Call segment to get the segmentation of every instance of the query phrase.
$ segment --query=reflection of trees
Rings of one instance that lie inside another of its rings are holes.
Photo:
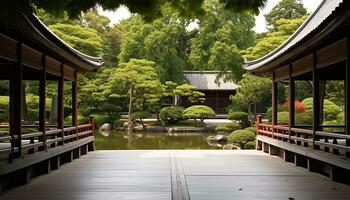
[[[216,149],[221,147],[214,146],[210,146],[207,142],[207,134],[189,133],[178,133],[174,134],[160,133],[153,133],[137,132],[131,133],[119,131],[112,132],[108,137],[101,136],[98,132],[95,137],[95,141],[97,149],[109,149],[113,150],[124,149],[159,149]]]

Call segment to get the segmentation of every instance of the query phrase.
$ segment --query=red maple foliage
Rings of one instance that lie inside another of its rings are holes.
[[[295,108],[296,112],[301,113],[306,111],[306,107],[303,103],[298,100],[295,100]],[[287,98],[283,105],[288,108],[289,108],[289,104],[290,100],[288,99]]]

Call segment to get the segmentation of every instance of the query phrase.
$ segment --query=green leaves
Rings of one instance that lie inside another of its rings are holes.
[[[215,116],[215,114],[214,110],[207,106],[201,105],[195,105],[188,108],[183,111],[183,117],[193,119],[201,119],[201,121],[209,117]]]

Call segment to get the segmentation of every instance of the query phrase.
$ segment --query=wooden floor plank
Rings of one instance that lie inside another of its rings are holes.
[[[212,199],[287,199],[313,199],[322,200],[330,199],[335,200],[350,199],[350,186],[329,181],[326,177],[312,173],[264,153],[255,151],[187,150],[158,150],[156,151],[96,151],[64,165],[58,170],[54,171],[48,175],[41,176],[32,180],[30,184],[9,190],[0,196],[0,200],[34,200],[38,199],[47,200],[107,200],[140,199],[161,200],[172,199],[172,177],[179,177],[179,186],[183,188],[177,191],[186,191],[189,195],[188,199],[197,200]]]

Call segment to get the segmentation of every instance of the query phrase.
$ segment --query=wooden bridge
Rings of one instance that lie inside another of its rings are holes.
[[[271,200],[292,199],[304,199],[333,200],[350,199],[350,186],[333,182],[323,176],[309,172],[303,168],[296,167],[277,158],[256,150],[239,150],[235,151],[207,150],[178,151],[174,150],[156,150],[154,151],[94,151],[73,162],[64,165],[47,175],[36,178],[29,184],[9,190],[0,196],[2,200],[62,199],[68,200],[113,199],[150,199],[154,200],[179,199],[183,200],[190,199],[196,200],[215,199],[267,199]]]

